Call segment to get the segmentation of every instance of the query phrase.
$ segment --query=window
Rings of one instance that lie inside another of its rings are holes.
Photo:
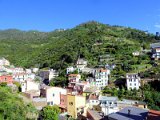
[[[61,102],[64,102],[64,99],[61,99]]]
[[[53,102],[51,102],[51,105],[53,105]]]
[[[54,92],[53,94],[53,98],[55,96]]]
[[[68,104],[72,106],[73,104],[73,102],[68,102],[70,103]]]
[[[47,102],[47,105],[50,105],[50,102]]]
[[[130,83],[130,86],[132,86],[132,83]]]
[[[134,82],[136,82],[136,79],[134,79]]]
[[[134,85],[136,86],[136,82]]]

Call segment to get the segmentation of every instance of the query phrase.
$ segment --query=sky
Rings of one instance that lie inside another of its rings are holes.
[[[22,30],[30,30],[49,31],[53,31],[54,29],[58,29],[62,28],[66,29],[68,28],[72,28],[79,24],[89,21],[94,20],[105,24],[125,26],[135,28],[142,30],[147,30],[152,33],[159,31],[160,33],[160,0],[0,0],[0,30],[14,28]]]

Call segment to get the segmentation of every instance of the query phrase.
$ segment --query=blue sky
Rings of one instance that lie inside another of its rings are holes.
[[[57,28],[71,28],[79,24],[87,21],[94,20],[107,24],[116,25],[127,26],[143,30],[149,30],[149,32],[155,33],[156,31],[160,31],[160,0],[0,0],[0,29],[4,29],[15,28],[23,30],[34,30],[47,31],[51,31]]]

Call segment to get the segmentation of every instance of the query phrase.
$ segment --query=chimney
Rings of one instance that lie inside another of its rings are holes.
[[[128,116],[130,116],[130,114],[131,110],[129,108],[128,110]]]

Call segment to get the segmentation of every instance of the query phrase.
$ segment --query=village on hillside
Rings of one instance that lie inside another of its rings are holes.
[[[70,119],[89,120],[125,120],[133,119],[138,120],[159,120],[160,116],[160,111],[153,110],[148,108],[148,103],[138,98],[144,97],[143,92],[135,92],[137,99],[132,99],[129,95],[128,99],[121,97],[125,93],[115,93],[119,90],[118,86],[115,90],[115,83],[111,81],[112,71],[116,68],[116,64],[109,64],[95,68],[88,67],[88,61],[83,58],[78,58],[74,66],[68,66],[65,72],[66,72],[65,77],[68,82],[68,85],[64,87],[56,86],[51,86],[49,81],[52,81],[59,76],[59,71],[52,69],[47,68],[47,69],[32,68],[26,69],[12,65],[8,60],[4,58],[0,58],[0,84],[7,84],[7,86],[11,87],[13,91],[16,90],[20,92],[20,96],[23,100],[28,102],[32,102],[36,109],[40,111],[46,106],[58,106],[60,110],[59,119],[62,120]],[[138,71],[131,73],[127,73],[122,83],[126,85],[122,87],[128,91],[137,91],[154,79],[150,79],[142,78]],[[151,44],[151,59],[157,60],[160,59],[160,43]],[[139,56],[139,51],[133,53],[134,56]],[[85,73],[87,76],[83,77]],[[118,85],[121,84],[119,81]],[[38,117],[41,119],[41,116]]]

